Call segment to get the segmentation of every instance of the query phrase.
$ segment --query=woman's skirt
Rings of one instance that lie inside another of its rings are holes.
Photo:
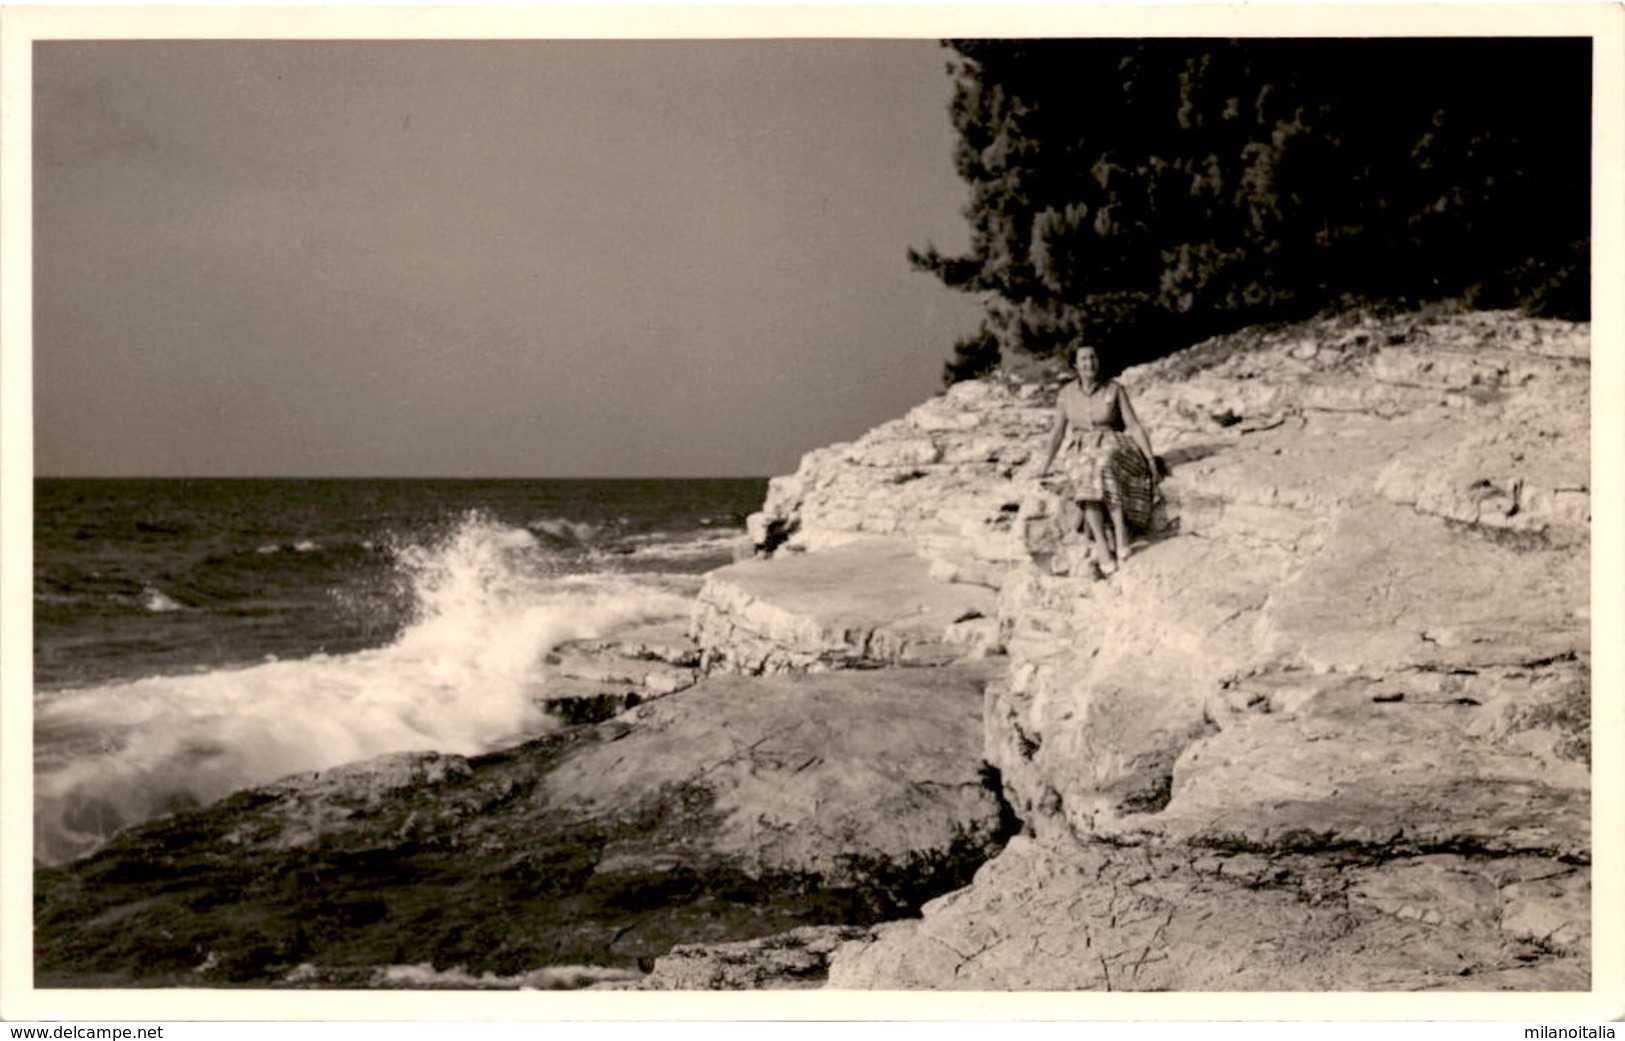
[[[1143,532],[1149,530],[1154,501],[1154,482],[1148,461],[1130,438],[1123,431],[1086,429],[1074,432],[1068,443],[1062,470],[1071,488],[1072,499],[1082,502],[1102,502],[1108,507],[1121,506],[1127,523],[1131,528]]]

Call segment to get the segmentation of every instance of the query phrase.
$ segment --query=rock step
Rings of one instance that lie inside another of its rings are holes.
[[[610,683],[564,676],[548,677],[544,690],[537,700],[544,710],[564,723],[571,725],[602,722],[643,703],[650,697],[640,685],[625,683]]]
[[[837,886],[860,884],[870,863],[911,864],[923,869],[969,845],[987,856],[1002,845],[1003,810],[981,774],[981,720],[985,687],[999,667],[990,662],[971,662],[937,669],[891,668],[755,677],[716,674],[678,695],[637,707],[611,724],[627,732],[583,749],[550,773],[534,804],[552,809],[571,807],[584,814],[634,816],[641,804],[688,808],[706,820],[703,841],[715,853],[726,854],[753,878],[785,873],[816,875]],[[689,855],[702,838],[670,832],[655,836],[633,831],[595,849],[597,877],[632,872],[651,877]]]
[[[572,725],[603,721],[644,702],[687,689],[697,681],[700,648],[687,634],[687,623],[679,620],[634,627],[607,635],[566,642],[545,657],[545,680],[537,700],[547,712]]]
[[[547,656],[551,675],[561,679],[579,680],[602,685],[627,685],[645,688],[655,697],[691,686],[697,677],[695,670],[647,660],[608,655],[572,652],[556,653]]]
[[[677,666],[692,667],[698,664],[701,650],[689,635],[687,621],[679,619],[634,627],[604,636],[567,642],[558,648],[559,653],[574,651],[586,654],[605,654],[643,661],[662,662]]]
[[[687,944],[674,947],[668,955],[656,959],[650,974],[636,985],[637,990],[715,990],[804,989],[821,987],[828,977],[828,957],[844,943],[870,941],[873,937],[870,928],[842,925],[804,927],[768,937],[726,944]],[[607,983],[593,989],[630,989],[625,984]]]
[[[751,674],[888,665],[940,665],[996,649],[996,593],[984,587],[940,582],[932,577],[932,564],[917,554],[909,540],[879,537],[859,539],[820,553],[784,554],[770,560],[745,561],[711,572],[697,599],[692,626],[709,670]]]

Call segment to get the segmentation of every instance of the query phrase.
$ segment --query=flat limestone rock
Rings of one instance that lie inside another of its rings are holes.
[[[906,540],[870,537],[819,552],[781,554],[771,559],[743,561],[710,573],[698,597],[692,625],[709,669],[755,674],[783,671],[881,665],[941,665],[982,649],[977,642],[986,630],[957,628],[965,623],[993,616],[997,594],[983,587],[936,581],[929,564]]]
[[[1357,846],[1395,851],[1452,848],[1502,854],[1525,852],[1583,863],[1590,859],[1589,772],[1584,764],[1512,742],[1483,739],[1477,715],[1486,709],[1472,698],[1402,699],[1388,693],[1355,695],[1346,689],[1319,697],[1292,713],[1250,715],[1191,745],[1175,765],[1171,801],[1159,814],[1120,818],[1113,830],[1126,835],[1139,826],[1164,839],[1267,850]]]
[[[996,587],[1000,576],[1019,560],[1021,545],[1011,522],[1022,495],[1011,490],[1010,474],[1041,450],[1050,425],[1053,389],[992,381],[959,382],[898,419],[880,425],[855,441],[809,451],[794,474],[772,478],[763,510],[754,516],[750,526],[760,550],[770,551],[780,545],[815,552],[868,536],[893,536],[913,543],[922,555],[952,571],[960,580]]]
[[[668,664],[663,661],[604,654],[592,654],[566,650],[549,655],[546,689],[550,695],[557,680],[572,680],[611,686],[627,686],[646,689],[648,696],[661,696],[692,685],[697,678],[696,670]]]
[[[837,948],[830,960],[831,989],[1187,991],[1589,990],[1587,961],[1554,945],[1554,937],[1578,941],[1580,914],[1590,870],[1533,858],[1488,866],[1475,858],[1441,854],[1376,861],[1330,856],[1255,856],[1239,851],[1042,843],[1019,837],[978,873],[974,886],[928,902],[919,918],[875,926],[873,939],[859,938]],[[1556,895],[1544,916],[1527,911],[1528,874]]]
[[[843,886],[861,881],[869,865],[949,859],[961,846],[990,853],[998,843],[1002,808],[981,774],[978,752],[983,689],[994,669],[976,663],[935,669],[880,669],[769,677],[713,676],[680,695],[638,707],[624,718],[630,728],[622,739],[584,749],[550,773],[538,797],[551,807],[570,807],[588,814],[609,813],[683,792],[702,792],[715,822],[703,841],[708,849],[753,873],[809,873]],[[603,860],[624,870],[668,856],[669,850],[634,837],[606,848]]]
[[[568,642],[560,646],[560,651],[576,651],[586,654],[611,655],[627,659],[663,662],[670,665],[689,667],[698,665],[699,649],[689,637],[687,621],[682,619],[630,627],[603,637]]]
[[[535,699],[552,715],[569,724],[601,722],[637,704],[686,689],[697,681],[700,649],[687,634],[687,621],[675,620],[624,629],[604,636],[564,642],[547,656],[544,678]]]
[[[1300,572],[1273,595],[1260,620],[1264,654],[1293,657],[1312,670],[1347,672],[1421,666],[1465,670],[1550,659],[1589,650],[1589,628],[1582,615],[1589,598],[1589,563],[1585,554],[1523,551],[1401,507],[1373,504],[1337,514],[1319,551],[1305,558]]]
[[[1564,398],[1534,398],[1508,408],[1499,423],[1472,427],[1455,441],[1440,441],[1396,457],[1378,478],[1378,489],[1388,499],[1461,524],[1517,536],[1560,548],[1589,540],[1590,516],[1589,389],[1582,385]]]

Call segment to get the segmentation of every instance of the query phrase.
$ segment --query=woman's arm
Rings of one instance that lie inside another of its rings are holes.
[[[1069,421],[1063,409],[1058,404],[1054,414],[1053,428],[1044,461],[1037,476],[1041,478],[1047,474],[1060,446],[1064,439],[1069,425]]]
[[[1125,430],[1143,453],[1154,478],[1156,477],[1156,460],[1148,433],[1135,412],[1126,389],[1118,383],[1117,390],[1119,409]]]

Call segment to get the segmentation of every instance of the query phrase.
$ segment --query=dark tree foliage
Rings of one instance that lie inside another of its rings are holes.
[[[1581,38],[1462,38],[1458,39],[1174,40],[1011,40],[951,42],[958,173],[970,186],[971,251],[963,257],[911,250],[911,261],[956,289],[989,294],[982,330],[960,342],[946,372],[950,381],[991,370],[1003,350],[1054,355],[1081,333],[1100,348],[1109,368],[1134,364],[1246,324],[1300,318],[1331,308],[1364,304],[1407,306],[1444,299],[1574,318],[1588,315],[1591,41]]]

